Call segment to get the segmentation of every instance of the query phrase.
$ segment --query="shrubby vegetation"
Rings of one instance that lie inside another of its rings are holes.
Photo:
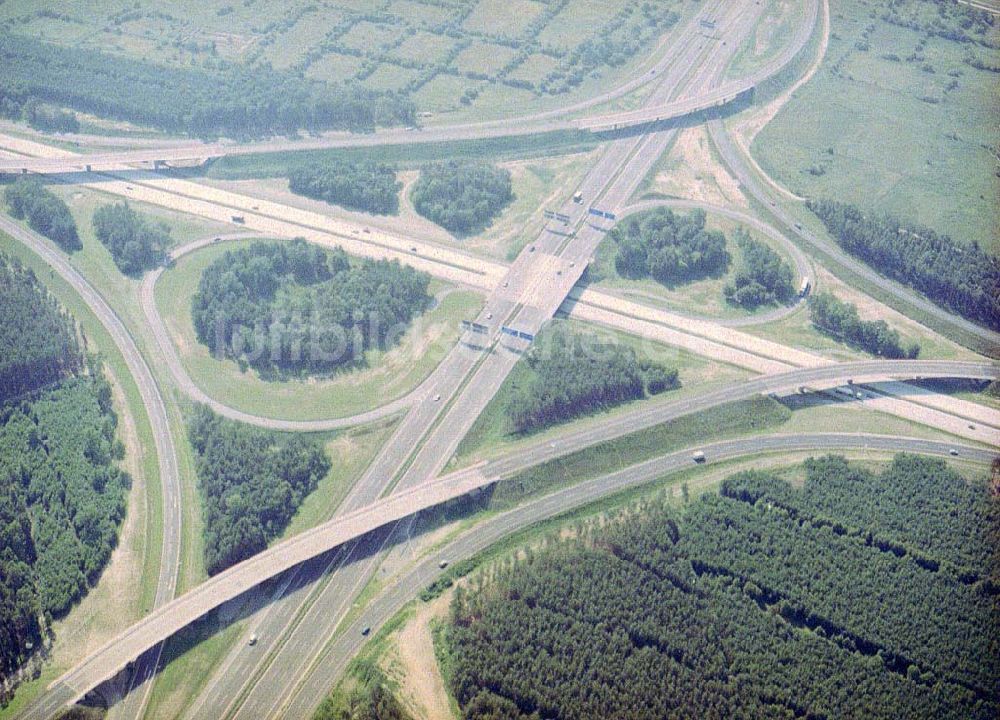
[[[111,253],[116,264],[123,273],[134,276],[139,275],[144,271],[162,264],[166,258],[165,250],[170,244],[169,227],[163,222],[158,223],[151,221],[128,206],[125,201],[101,206],[96,209],[93,216],[93,223],[95,234]]]
[[[31,97],[21,88],[14,86],[5,87],[0,84],[0,117],[16,120],[21,120],[29,124],[32,128],[48,132],[74,133],[79,131],[80,125],[75,114],[48,106]]]
[[[355,687],[345,694],[336,693],[325,699],[313,716],[313,720],[409,720],[411,716],[393,694],[394,684],[376,664],[370,661],[358,660],[352,662],[348,670],[348,677]]]
[[[735,234],[735,239],[742,254],[742,264],[735,274],[732,281],[725,286],[724,291],[727,302],[750,309],[769,304],[786,302],[792,298],[795,294],[793,269],[770,246],[754,239],[741,227]]]
[[[726,247],[726,239],[720,231],[705,230],[706,215],[700,208],[685,216],[678,215],[668,208],[657,208],[646,212],[635,214],[616,224],[609,235],[618,246],[614,265],[621,276],[633,279],[651,277],[662,284],[669,285],[684,283],[725,272],[731,259]]]
[[[284,530],[302,501],[329,470],[330,462],[318,440],[300,434],[287,436],[220,418],[205,406],[197,406],[189,426],[189,437],[197,456],[197,467],[203,507],[206,570],[213,575],[261,551]]]
[[[75,222],[66,203],[50,191],[36,179],[19,179],[5,189],[5,200],[13,217],[27,220],[32,229],[54,241],[67,252],[71,252],[82,247]]]
[[[872,354],[894,359],[903,358],[913,359],[919,355],[920,345],[914,341],[903,343],[898,332],[883,320],[873,321],[860,320],[856,306],[838,299],[830,293],[818,293],[809,298],[810,317],[815,326],[824,332],[854,347]]]
[[[488,226],[492,221],[513,198],[510,172],[504,169],[481,163],[451,160],[424,166],[412,190],[412,201],[418,213],[454,233],[465,235],[471,234]]]
[[[1000,259],[981,250],[978,245],[962,246],[930,229],[907,223],[885,214],[866,214],[858,208],[844,203],[825,200],[817,201],[809,200],[808,206],[820,219],[845,250],[861,259],[883,274],[913,287],[941,306],[994,329],[1000,330]]]
[[[598,410],[612,407],[628,401],[660,393],[679,386],[677,370],[639,361],[633,348],[623,345],[599,342],[594,336],[560,332],[543,335],[543,340],[530,348],[524,356],[524,361],[533,372],[531,380],[517,389],[510,399],[507,413],[516,432],[528,432]]]
[[[363,361],[363,353],[370,349],[386,349],[396,342],[409,321],[428,306],[429,277],[397,262],[361,260],[353,264],[342,250],[326,251],[299,239],[288,242],[259,242],[237,250],[228,251],[208,267],[203,274],[192,307],[193,323],[199,340],[213,350],[267,372],[318,373]]]
[[[78,344],[72,320],[62,310],[55,299],[39,284],[31,270],[24,267],[17,261],[0,255],[0,329],[0,404],[18,396],[40,389],[82,369],[83,357]]]
[[[315,163],[294,169],[290,175],[289,187],[293,192],[330,203],[375,214],[397,214],[399,209],[399,193],[403,185],[397,181],[395,168],[389,165],[372,162],[353,163],[344,161],[336,161],[322,165]]]
[[[455,592],[448,634],[452,690],[466,718],[588,718],[735,717],[993,718],[999,709],[998,597],[994,586],[933,560],[977,558],[997,541],[997,503],[980,481],[971,486],[941,461],[900,455],[888,470],[878,474],[853,468],[837,457],[807,463],[805,488],[797,491],[776,477],[755,471],[727,479],[720,496],[708,494],[679,513],[664,499],[649,500],[607,520],[578,524],[570,537],[551,535],[541,546],[490,568]],[[873,539],[868,521],[875,514],[885,531]]]
[[[333,86],[310,82],[292,73],[273,70],[266,66],[247,67],[219,62],[214,70],[162,66],[134,58],[121,57],[83,48],[61,46],[11,34],[0,35],[0,57],[5,71],[0,80],[0,98],[34,99],[58,104],[94,114],[167,130],[202,136],[228,135],[245,138],[307,130],[340,129],[369,130],[378,125],[412,124],[416,119],[413,103],[392,93],[378,92],[355,86]]]

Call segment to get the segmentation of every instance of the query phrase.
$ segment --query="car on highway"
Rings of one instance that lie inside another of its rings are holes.
[[[441,560],[438,565],[440,569],[444,569],[448,567],[449,562],[446,560]]]
[[[369,626],[365,626],[361,631],[361,635],[363,636],[367,636],[369,635],[371,631],[371,627]]]
[[[441,395],[440,393],[436,393],[434,397],[434,402],[439,402],[441,399]]]
[[[954,448],[949,449],[949,454],[952,456],[958,456],[959,454],[958,450]]]
[[[258,636],[255,634],[251,634],[251,635],[248,640],[248,646],[252,646],[256,645],[258,640]]]
[[[698,463],[703,463],[707,460],[704,451],[699,450],[692,453],[691,458],[693,462]]]

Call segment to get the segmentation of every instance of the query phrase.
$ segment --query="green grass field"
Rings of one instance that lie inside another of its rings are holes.
[[[1000,75],[964,63],[966,57],[996,58],[996,52],[973,43],[959,43],[888,23],[880,18],[883,3],[872,0],[845,0],[833,8],[830,46],[821,68],[755,140],[752,150],[764,169],[795,192],[806,196],[835,198],[877,211],[886,211],[931,227],[962,242],[978,242],[982,247],[1000,251],[997,214],[1000,180],[996,174],[998,138],[996,119],[1000,104]],[[986,39],[998,42],[995,29]],[[907,6],[922,6],[912,0]]]
[[[237,362],[213,358],[208,349],[197,340],[191,318],[191,303],[203,270],[215,259],[241,242],[208,247],[181,258],[172,269],[162,275],[155,290],[157,304],[183,364],[195,383],[210,397],[245,412],[281,419],[306,420],[341,417],[373,409],[404,395],[425,379],[457,340],[460,320],[474,317],[482,303],[481,297],[471,291],[459,290],[445,294],[438,305],[415,320],[400,345],[386,352],[371,351],[366,355],[368,367],[338,374],[328,379],[312,379],[271,382],[260,379],[253,371],[241,372]],[[435,282],[431,292],[442,292],[445,287]]]

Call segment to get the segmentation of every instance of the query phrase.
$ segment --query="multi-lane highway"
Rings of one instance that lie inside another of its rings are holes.
[[[834,387],[851,380],[858,384],[886,378],[920,376],[995,379],[999,376],[996,364],[917,360],[913,361],[869,361],[795,371],[753,381],[682,401],[643,408],[561,438],[558,444],[539,442],[512,454],[398,491],[276,545],[214,577],[147,616],[87,658],[54,684],[50,702],[71,702],[114,675],[130,661],[211,610],[285,571],[386,525],[501,480],[531,467],[628,433],[717,405],[761,394],[792,389]],[[764,447],[768,438],[756,437],[740,441],[745,448]],[[978,451],[983,457],[992,455],[991,451]],[[32,713],[25,716],[46,717]]]
[[[460,342],[422,385],[407,396],[364,415],[309,424],[255,417],[226,407],[205,396],[184,371],[156,311],[152,291],[158,273],[149,275],[141,287],[142,304],[160,351],[178,388],[233,418],[293,431],[340,427],[408,409],[392,437],[350,493],[336,519],[279,544],[221,574],[157,610],[86,659],[25,710],[24,717],[48,717],[205,612],[281,574],[279,589],[252,622],[260,638],[256,654],[235,646],[187,713],[192,717],[307,717],[344,666],[329,654],[332,648],[356,651],[360,636],[350,629],[329,646],[360,588],[370,579],[393,532],[371,533],[400,521],[403,536],[416,513],[562,455],[700,410],[760,393],[819,390],[847,383],[892,382],[864,387],[860,403],[906,416],[913,407],[957,434],[995,445],[1000,432],[995,413],[967,403],[913,396],[914,403],[896,399],[914,391],[896,380],[917,377],[997,378],[995,364],[940,361],[865,362],[836,365],[823,358],[747,336],[715,322],[657,311],[606,293],[574,289],[609,224],[586,213],[594,205],[622,215],[643,178],[673,140],[676,129],[660,122],[730,101],[783,69],[805,45],[815,25],[819,2],[808,0],[806,18],[785,51],[748,79],[722,81],[729,61],[762,12],[761,4],[706,0],[648,74],[623,87],[653,87],[642,109],[589,120],[556,120],[563,112],[540,113],[528,122],[505,121],[414,132],[402,131],[240,147],[222,145],[38,159],[40,172],[60,172],[84,162],[96,169],[185,156],[198,157],[319,147],[424,142],[575,127],[598,132],[628,125],[644,125],[644,133],[613,138],[579,188],[584,203],[567,202],[559,211],[571,218],[565,227],[547,229],[507,267],[450,249],[367,231],[312,213],[148,173],[132,171],[99,178],[85,172],[68,178],[141,200],[171,204],[182,198],[185,209],[228,222],[238,213],[249,229],[345,246],[351,252],[395,258],[489,293],[478,321],[491,329],[479,347]],[[496,331],[504,324],[532,336],[560,309],[574,316],[639,332],[768,374],[751,381],[677,402],[655,402],[562,436],[557,443],[531,443],[506,456],[437,478],[459,443],[514,366],[527,342]],[[449,557],[469,554],[493,538],[592,498],[690,466],[688,455],[675,453],[531,502],[516,512],[499,516],[449,546]],[[908,439],[812,435],[739,440],[706,447],[712,460],[761,452],[864,447],[945,454],[954,448]],[[437,569],[424,562],[365,609],[359,622],[375,626],[417,590]],[[735,211],[712,208],[767,234],[788,250],[801,277],[812,274],[805,256],[783,233],[753,217]],[[961,446],[962,458],[988,462],[989,452]],[[750,173],[736,175],[753,197],[766,204],[766,191],[753,192]],[[804,233],[772,203],[773,215],[796,236]],[[698,31],[699,21],[711,18],[717,28],[711,40]],[[714,124],[713,138],[726,159],[724,129]],[[130,715],[141,715],[142,701],[131,700]],[[61,256],[43,243],[50,254],[75,273]],[[29,160],[19,158],[5,161],[21,168]]]

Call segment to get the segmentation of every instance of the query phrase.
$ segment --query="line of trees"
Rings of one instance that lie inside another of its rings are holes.
[[[425,165],[412,189],[411,199],[418,213],[454,233],[461,235],[470,235],[487,227],[513,199],[510,171],[489,164],[455,160]]]
[[[144,271],[163,264],[166,258],[166,249],[170,244],[169,228],[165,223],[152,221],[131,208],[125,201],[100,206],[95,211],[93,217],[93,225],[96,237],[107,247],[119,269],[126,275],[135,276],[141,275]]]
[[[734,717],[993,718],[998,710],[998,596],[943,570],[935,571],[868,541],[864,526],[855,534],[856,511],[839,515],[840,502],[857,508],[853,495],[862,485],[842,482],[844,461],[833,457],[808,464],[806,488],[796,491],[777,477],[756,472],[728,479],[722,496],[707,494],[679,513],[665,496],[642,501],[614,516],[575,524],[572,534],[553,534],[534,547],[487,567],[455,590],[447,632],[451,688],[465,718],[591,718]],[[991,502],[984,482],[963,490],[963,479],[936,460],[902,457],[893,464],[890,477],[867,474],[879,488],[880,510],[899,522],[886,531],[893,539],[918,501],[904,495],[928,487],[927,476],[943,481],[933,501],[936,519],[958,510],[961,517],[972,493],[978,506]],[[814,492],[822,492],[834,525],[807,512]],[[966,543],[982,526],[964,526],[953,542]],[[753,501],[740,496],[746,484],[760,497]],[[929,520],[937,537],[948,531]],[[916,540],[925,553],[933,548]]]
[[[398,342],[414,317],[429,306],[429,276],[394,261],[361,260],[352,263],[340,248],[328,251],[298,239],[288,242],[258,242],[236,250],[227,251],[204,271],[192,304],[192,318],[198,339],[214,352],[246,363],[265,373],[318,373],[364,362],[364,354],[370,349],[387,349]]]
[[[905,222],[886,214],[867,213],[849,204],[828,200],[810,200],[807,204],[846,251],[858,257],[881,273],[920,291],[937,304],[973,321],[979,322],[995,330],[1000,330],[1000,258],[983,251],[975,242],[965,247],[928,228]]]
[[[190,441],[197,455],[197,468],[203,507],[206,570],[213,575],[261,551],[284,530],[301,503],[330,469],[331,464],[319,440],[302,435],[285,435],[230,421],[215,415],[208,407],[199,405],[194,410],[188,429]]]
[[[289,178],[289,187],[293,192],[312,198],[349,208],[376,214],[396,215],[399,210],[399,193],[403,185],[397,181],[396,170],[391,165],[372,162],[359,162],[336,161],[324,164],[314,163],[293,169]]]
[[[724,296],[729,303],[749,309],[753,309],[763,305],[787,302],[795,295],[794,272],[787,262],[767,244],[756,240],[743,228],[738,228],[733,237],[741,251],[742,263],[731,281],[724,288]]]
[[[12,216],[18,219],[27,219],[29,225],[32,229],[54,241],[68,253],[82,248],[74,218],[65,202],[49,190],[36,178],[25,179],[21,178],[6,187],[5,200]]]
[[[515,432],[528,432],[598,410],[605,409],[649,395],[654,395],[679,386],[677,370],[639,360],[634,349],[624,345],[602,342],[593,336],[560,331],[556,331],[546,335],[525,354],[524,361],[532,372],[531,379],[512,394],[508,402],[507,414]]]
[[[56,300],[38,282],[32,270],[24,267],[16,260],[0,254],[0,331],[0,405],[15,397],[30,393],[79,371],[84,367],[84,359],[78,343],[73,322],[63,311]]]
[[[856,348],[872,354],[893,359],[904,358],[914,359],[919,355],[920,347],[916,341],[903,342],[897,330],[889,326],[884,320],[872,321],[861,320],[856,306],[838,299],[829,292],[815,294],[810,297],[808,305],[812,322],[820,330]]]
[[[685,216],[678,215],[668,208],[658,208],[633,215],[616,224],[609,235],[618,246],[614,264],[621,277],[636,279],[651,277],[664,285],[675,285],[722,274],[728,269],[731,258],[726,246],[725,236],[720,232],[706,229],[706,216],[703,210],[698,209]]]
[[[163,66],[132,57],[122,57],[84,48],[62,46],[8,33],[0,37],[0,56],[5,71],[0,78],[0,96],[30,98],[120,120],[210,138],[222,134],[242,139],[295,132],[301,129],[317,131],[328,129],[369,130],[375,127],[415,123],[415,108],[411,100],[394,93],[369,90],[358,85],[333,85],[309,81],[296,74],[264,66],[246,67],[240,64],[220,62],[215,70]]]

